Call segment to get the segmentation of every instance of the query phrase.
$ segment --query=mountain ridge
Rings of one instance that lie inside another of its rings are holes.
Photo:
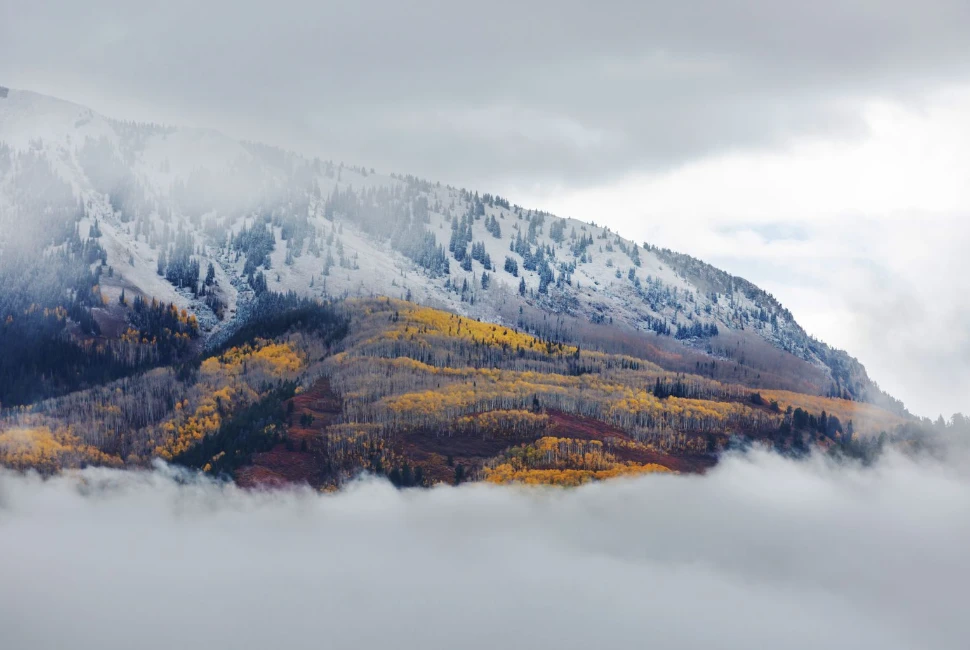
[[[697,364],[733,366],[753,388],[791,388],[873,402],[903,413],[902,405],[880,391],[856,359],[808,336],[781,303],[753,284],[686,255],[627,240],[607,228],[513,205],[503,198],[396,175],[304,157],[267,145],[233,140],[215,130],[138,124],[108,119],[83,106],[12,88],[0,104],[0,208],[0,227],[10,234],[31,205],[23,179],[26,166],[50,166],[48,182],[65,181],[79,204],[73,213],[79,240],[96,239],[104,250],[101,265],[113,271],[98,286],[110,302],[120,299],[122,291],[170,302],[198,316],[204,338],[216,345],[244,322],[247,307],[259,290],[290,291],[309,297],[392,295],[484,320],[531,328],[544,335],[564,328],[606,345],[601,325],[629,336],[629,345],[652,345],[672,355],[686,355]],[[202,279],[211,263],[212,282]],[[779,377],[759,385],[762,375]],[[59,244],[40,242],[47,251]]]

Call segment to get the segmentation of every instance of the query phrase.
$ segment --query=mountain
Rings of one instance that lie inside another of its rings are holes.
[[[475,346],[512,345],[491,338],[496,327],[528,336],[516,348],[545,346],[545,356],[531,359],[546,371],[588,374],[586,353],[596,351],[595,368],[620,367],[628,357],[650,364],[649,389],[665,398],[667,375],[682,386],[734,386],[705,392],[738,399],[773,391],[833,399],[830,410],[847,401],[868,402],[903,422],[907,415],[900,404],[880,391],[857,360],[808,336],[776,298],[748,282],[688,256],[627,239],[605,227],[514,205],[502,197],[302,156],[261,144],[236,141],[215,131],[123,122],[106,118],[82,106],[22,90],[0,91],[0,316],[5,317],[0,370],[0,403],[21,406],[92,389],[152,367],[170,366],[224,352],[244,334],[269,336],[252,328],[271,308],[313,310],[312,305],[343,299],[326,321],[370,322],[372,312],[386,313],[396,329],[402,316],[424,334],[430,325],[415,305],[493,328],[473,339]],[[513,358],[478,356],[451,341],[455,355],[509,369]],[[321,398],[343,400],[343,407],[330,414],[333,425],[350,420],[346,386]],[[622,431],[624,422],[590,406],[588,416]],[[336,385],[342,375],[330,363],[317,369]],[[436,368],[453,364],[428,352]],[[426,347],[435,351],[445,344],[437,338]],[[372,398],[383,399],[396,392],[391,387]],[[458,323],[441,336],[457,337]],[[375,425],[374,414],[354,418]],[[574,365],[564,362],[568,342]],[[639,423],[633,428],[652,429],[659,425]],[[293,408],[295,394],[281,399]],[[288,347],[310,353],[303,343]],[[790,406],[799,400],[775,399]]]

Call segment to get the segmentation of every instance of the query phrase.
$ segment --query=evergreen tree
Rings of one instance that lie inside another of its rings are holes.
[[[505,258],[504,270],[510,274],[514,277],[518,277],[518,265],[517,261],[510,257]]]

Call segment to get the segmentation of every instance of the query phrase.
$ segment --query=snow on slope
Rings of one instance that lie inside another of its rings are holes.
[[[30,147],[32,141],[42,141],[50,145],[70,147],[74,141],[88,137],[115,137],[114,132],[106,120],[89,109],[69,102],[22,90],[11,89],[7,97],[0,100],[0,140],[15,149],[22,150]]]
[[[616,322],[644,332],[666,327],[671,335],[696,323],[734,330],[746,330],[816,366],[832,367],[827,348],[810,340],[784,308],[754,286],[690,259],[625,240],[602,226],[559,218],[453,188],[301,157],[269,147],[240,143],[211,130],[136,125],[109,120],[79,105],[15,89],[0,101],[0,140],[16,151],[40,151],[84,203],[86,225],[99,222],[110,266],[130,285],[143,293],[196,311],[208,330],[221,326],[202,298],[175,287],[156,272],[159,260],[179,232],[190,234],[203,275],[210,262],[216,270],[216,291],[229,319],[252,294],[245,271],[247,258],[231,239],[254,224],[269,223],[276,246],[260,269],[270,289],[311,296],[408,295],[419,301],[488,320],[499,320],[497,303],[520,300],[550,312],[566,313],[596,322]],[[414,216],[419,201],[427,202],[427,219],[420,225],[447,249],[454,223],[477,211],[471,222],[471,243],[482,244],[492,261],[489,270],[477,259],[468,273],[449,251],[449,274],[434,276],[395,247],[381,215],[371,221],[328,208],[328,198],[350,190],[385,211],[388,222]],[[528,251],[546,250],[555,282],[544,287],[538,270],[526,270],[526,257],[509,249],[516,236],[528,238],[530,226],[537,222]],[[310,232],[296,249],[284,231],[296,227]],[[517,276],[503,270],[506,257],[518,263]],[[0,185],[0,205],[10,200],[11,188]],[[494,217],[502,234],[496,239],[486,225]],[[330,263],[342,248],[345,264]],[[525,279],[526,296],[519,298],[519,279]],[[552,238],[553,224],[561,226],[559,242]],[[491,288],[481,289],[482,273],[487,273]],[[584,248],[577,245],[586,237],[593,242]]]

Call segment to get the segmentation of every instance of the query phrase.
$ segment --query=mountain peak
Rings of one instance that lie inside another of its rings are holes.
[[[507,325],[521,323],[588,338],[590,344],[633,350],[648,347],[674,360],[671,367],[684,372],[705,368],[711,378],[741,381],[752,387],[777,388],[889,403],[855,360],[808,337],[789,311],[756,286],[685,255],[628,240],[606,227],[520,207],[503,198],[297,155],[274,147],[236,141],[215,131],[119,122],[72,103],[27,91],[10,90],[0,104],[0,141],[9,147],[0,180],[0,196],[9,206],[4,232],[25,212],[23,189],[59,183],[66,187],[64,214],[72,214],[80,237],[96,236],[112,274],[99,287],[111,301],[123,291],[171,302],[198,315],[205,335],[216,341],[232,332],[259,290],[290,292],[307,297],[388,295]],[[50,168],[45,172],[16,153],[30,152]],[[198,267],[203,275],[211,265],[214,277],[208,289],[200,284]],[[34,244],[57,247],[41,235]],[[68,210],[68,194],[81,211]]]

